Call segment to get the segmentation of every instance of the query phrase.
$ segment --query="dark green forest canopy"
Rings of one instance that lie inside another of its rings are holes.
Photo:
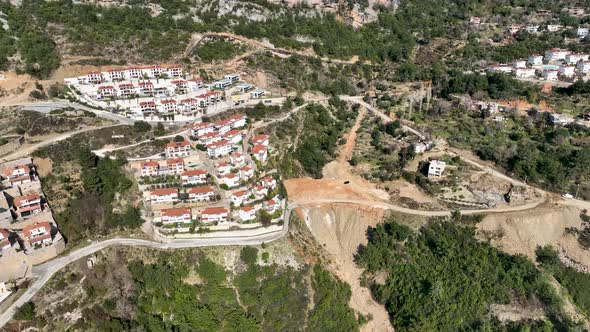
[[[522,326],[550,328],[552,323],[554,327],[575,326],[566,315],[561,312],[559,300],[546,279],[525,256],[504,254],[487,243],[476,240],[473,226],[458,225],[456,220],[435,220],[424,226],[415,235],[408,227],[391,220],[368,230],[368,245],[360,248],[356,258],[357,263],[371,274],[386,273],[385,283],[373,283],[370,287],[377,300],[386,306],[395,329],[401,331],[505,330],[489,313],[489,305],[494,304],[523,303],[539,300],[544,304],[552,322],[524,322]]]

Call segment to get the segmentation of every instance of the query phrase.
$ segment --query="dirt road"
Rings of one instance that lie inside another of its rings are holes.
[[[237,40],[253,47],[270,51],[281,57],[296,55],[307,57],[316,57],[325,62],[328,62],[340,64],[355,64],[359,59],[355,56],[348,60],[324,58],[320,57],[310,48],[303,51],[287,49],[273,46],[273,45],[262,41],[231,33],[225,32],[210,32],[203,34],[193,34],[189,43],[184,53],[184,57],[188,56],[193,52],[194,48],[198,46],[204,38],[211,37],[222,37]]]
[[[114,124],[97,127],[89,127],[66,133],[55,137],[45,141],[30,145],[31,146],[21,148],[13,153],[5,156],[0,159],[0,162],[3,162],[24,157],[29,156],[36,150],[54,143],[65,140],[77,134],[85,132],[107,128],[121,125],[117,123],[118,124]]]
[[[362,107],[361,108],[353,126],[349,132],[346,137],[346,143],[344,144],[339,152],[337,161],[341,162],[345,162],[351,159],[353,155],[353,151],[356,143],[357,132],[366,113],[366,108]]]
[[[96,150],[93,150],[92,153],[93,153],[100,157],[104,157],[106,154],[114,151],[123,150],[128,148],[137,146],[151,142],[155,140],[156,139],[162,139],[173,138],[178,135],[183,135],[189,132],[189,129],[185,129],[183,130],[172,134],[156,137],[154,139],[150,139],[124,146],[104,148]]]
[[[371,105],[362,100],[362,96],[352,96],[340,95],[339,98],[346,101],[359,104],[365,107],[377,116],[379,117],[386,123],[393,121],[390,117]],[[424,134],[402,123],[402,130],[409,132],[417,136],[421,139],[425,139]]]

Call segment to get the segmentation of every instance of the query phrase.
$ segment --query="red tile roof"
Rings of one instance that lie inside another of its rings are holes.
[[[29,238],[31,236],[31,232],[34,230],[41,228],[45,228],[45,232],[50,232],[51,230],[51,226],[49,222],[41,222],[26,226],[23,229],[23,234],[25,238]]]
[[[214,192],[214,190],[212,187],[208,186],[201,186],[199,187],[193,187],[189,189],[188,193],[191,194],[202,194],[212,192]]]
[[[169,209],[166,209],[161,211],[161,216],[164,217],[164,216],[169,217],[175,217],[182,216],[186,214],[192,215],[191,214],[191,210],[188,208],[173,208]]]
[[[248,212],[254,210],[254,207],[252,206],[243,206],[245,207],[241,207],[241,210],[245,212]]]
[[[247,196],[248,194],[249,193],[245,190],[241,190],[243,191],[237,191],[232,194],[232,196],[238,197]]]
[[[13,174],[14,171],[17,170],[21,169],[27,174],[31,173],[30,172],[30,170],[29,166],[25,165],[16,165],[6,168],[3,172],[3,173],[5,176],[9,176]]]
[[[140,163],[140,167],[142,168],[149,167],[159,167],[159,163],[156,161],[147,161]]]
[[[0,235],[2,235],[2,238],[8,238],[10,234],[6,229],[0,228]]]
[[[211,132],[209,132],[202,135],[197,138],[199,139],[205,139],[215,137],[219,135],[219,133],[215,131]]]
[[[187,177],[194,176],[198,176],[205,175],[208,173],[204,170],[200,169],[192,169],[194,170],[189,170],[185,171],[180,175],[183,176],[189,176]]]
[[[225,137],[233,137],[239,135],[241,135],[241,131],[240,130],[236,130],[234,129],[229,131],[222,135]]]
[[[199,122],[201,123],[197,123],[193,124],[192,128],[196,130],[197,129],[206,128],[212,126],[212,123],[208,122]]]
[[[169,158],[171,159],[167,159],[166,162],[167,165],[171,165],[184,164],[184,162],[183,158]]]
[[[14,205],[18,207],[20,206],[23,201],[31,201],[38,200],[42,197],[38,194],[30,194],[32,195],[28,195],[16,197],[14,199]]]
[[[45,235],[35,237],[28,240],[29,243],[33,243],[40,242],[46,239],[50,239],[51,238],[51,234],[49,233],[47,234],[43,234]]]
[[[201,211],[201,215],[221,214],[228,213],[228,210],[222,207],[210,207],[206,208]]]
[[[271,136],[262,134],[260,135],[255,136],[250,140],[255,143],[260,143],[269,140],[270,137]]]
[[[216,148],[228,145],[231,143],[228,140],[224,139],[221,140],[216,142],[210,143],[212,144],[207,145],[208,148]]]
[[[259,154],[265,152],[267,149],[267,147],[263,145],[255,145],[252,149],[252,153],[255,154]]]
[[[29,176],[31,175],[23,175],[21,176],[20,176],[16,178],[11,178],[9,181],[12,183],[21,181],[32,178]]]

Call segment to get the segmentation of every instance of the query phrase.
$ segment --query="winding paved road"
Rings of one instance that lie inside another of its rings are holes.
[[[450,210],[431,211],[410,209],[384,202],[365,200],[324,199],[300,201],[289,204],[285,214],[285,223],[282,230],[254,236],[237,236],[231,237],[184,239],[170,239],[164,242],[158,242],[140,239],[124,238],[116,238],[93,243],[86,247],[79,249],[61,257],[33,267],[32,274],[36,279],[32,285],[0,316],[0,329],[11,319],[18,307],[31,300],[57,272],[69,264],[111,246],[140,246],[161,249],[169,249],[192,248],[210,246],[229,246],[258,245],[274,241],[286,235],[288,231],[292,212],[295,208],[324,204],[354,204],[377,208],[393,210],[398,212],[423,216],[447,216],[451,214]],[[536,202],[524,205],[494,209],[461,210],[462,214],[485,214],[521,211],[535,208],[546,201],[541,200]]]
[[[106,128],[120,126],[121,124],[118,123],[114,124],[96,127],[89,127],[66,133],[55,137],[45,141],[30,145],[31,146],[21,148],[11,154],[4,156],[0,158],[0,162],[3,162],[28,156],[33,152],[38,149],[69,138],[77,134],[90,131],[98,130]]]
[[[23,110],[28,110],[47,114],[53,110],[60,109],[68,107],[72,107],[78,109],[86,110],[95,114],[99,117],[103,118],[123,124],[132,124],[137,121],[137,120],[120,115],[107,111],[99,110],[82,105],[78,103],[72,102],[65,100],[58,99],[56,100],[39,102],[31,103],[19,104]]]
[[[4,313],[0,314],[0,328],[10,321],[18,307],[31,300],[58,271],[73,262],[111,246],[140,246],[161,249],[169,249],[190,248],[210,246],[224,246],[257,245],[274,241],[284,236],[288,232],[291,215],[293,210],[300,207],[324,204],[354,204],[377,208],[393,210],[398,212],[423,216],[447,216],[451,214],[450,210],[431,211],[410,209],[385,202],[366,200],[320,199],[316,200],[291,202],[285,213],[285,224],[281,230],[254,236],[239,236],[218,238],[172,239],[161,242],[128,238],[116,238],[94,243],[63,256],[34,267],[31,273],[36,279],[30,286]],[[542,199],[524,205],[499,208],[485,209],[461,210],[461,214],[487,214],[523,211],[533,209],[547,202],[549,196],[548,192],[535,188],[542,195]],[[503,173],[464,157],[467,162],[499,177],[508,180],[513,183],[527,186],[527,184],[511,178]],[[385,120],[390,122],[391,119],[358,97],[340,96],[344,100],[359,103]],[[559,201],[559,204],[576,206],[580,208],[590,208],[589,202],[572,199]],[[259,127],[287,119],[290,115],[306,106],[306,104],[294,109],[284,116],[266,122],[262,122]],[[43,146],[66,138],[78,132],[73,132],[39,145]],[[422,134],[409,127],[405,126],[405,130],[412,132],[422,138]]]

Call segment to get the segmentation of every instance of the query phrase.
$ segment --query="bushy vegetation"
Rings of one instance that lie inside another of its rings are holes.
[[[287,59],[268,53],[256,55],[247,58],[247,63],[249,67],[267,72],[273,74],[279,81],[280,88],[290,88],[298,91],[315,90],[331,95],[355,95],[357,90],[354,83],[370,76],[370,66],[358,65],[353,66],[337,65],[323,65],[322,62],[316,59],[306,58],[299,56],[292,56]]]
[[[122,206],[118,211],[114,211],[115,206],[120,205],[115,196],[124,194],[132,187],[133,183],[122,171],[122,166],[126,164],[126,160],[120,159],[100,158],[93,154],[88,147],[77,136],[70,139],[36,151],[34,155],[38,157],[51,159],[54,164],[61,165],[68,163],[79,167],[81,187],[75,187],[70,177],[71,174],[56,176],[52,174],[41,178],[43,188],[49,202],[60,200],[63,194],[53,188],[57,183],[61,183],[71,196],[67,201],[66,206],[54,212],[54,217],[62,233],[68,242],[75,243],[87,237],[105,234],[117,229],[138,227],[142,222],[139,209],[131,205]]]
[[[536,249],[537,260],[546,271],[552,274],[555,278],[568,292],[571,296],[573,301],[583,312],[586,316],[590,314],[590,275],[586,273],[580,272],[572,267],[568,267],[560,261],[557,251],[550,246],[544,246]]]
[[[204,42],[195,49],[194,53],[201,61],[205,62],[220,61],[230,59],[242,53],[246,50],[246,47],[238,43],[234,43],[222,39],[220,40],[215,39],[215,40]]]
[[[444,98],[448,98],[453,94],[468,94],[480,100],[489,98],[494,99],[512,99],[522,97],[526,98],[531,102],[535,102],[539,93],[539,87],[519,81],[505,74],[495,74],[481,75],[478,73],[468,73],[466,74],[456,70],[451,70],[445,75],[441,75],[434,78],[433,85],[440,96]]]
[[[356,146],[356,151],[350,161],[351,166],[355,166],[361,163],[372,166],[371,172],[364,173],[363,177],[370,180],[389,181],[400,177],[403,169],[415,156],[414,148],[412,144],[405,144],[401,143],[406,140],[406,133],[401,130],[401,124],[399,120],[392,121],[385,124],[382,119],[374,116],[368,116],[363,120],[362,125],[359,129]]]
[[[324,107],[318,104],[311,104],[306,107],[304,111],[304,135],[301,135],[299,144],[293,153],[293,157],[300,162],[306,172],[317,178],[322,177],[322,170],[323,166],[334,158],[339,138],[345,128],[347,122],[353,119],[355,114],[347,110],[345,106],[330,107],[330,111]],[[331,116],[330,112],[336,116],[336,120]]]
[[[477,112],[466,112],[460,109],[453,109],[446,112],[429,114],[429,126],[437,135],[445,138],[454,146],[473,150],[481,159],[493,161],[520,179],[535,183],[543,187],[560,192],[576,192],[580,184],[579,193],[581,197],[589,197],[586,174],[590,171],[587,166],[590,161],[590,149],[588,144],[590,137],[590,132],[587,128],[573,124],[564,127],[551,125],[548,114],[533,111],[527,116],[513,115],[509,117],[509,121],[497,123],[484,118]]]
[[[300,269],[272,264],[258,265],[258,248],[243,247],[234,272],[214,262],[204,252],[197,250],[183,250],[170,252],[148,251],[153,259],[149,264],[140,260],[135,256],[121,256],[117,259],[99,263],[84,284],[84,294],[75,303],[74,308],[82,307],[81,316],[72,328],[78,330],[119,331],[123,330],[146,331],[320,331],[335,332],[360,330],[353,311],[349,308],[350,288],[319,266],[312,267],[304,266]],[[103,284],[103,279],[113,280],[110,264],[117,264],[118,284],[126,285],[130,292],[121,293]],[[52,314],[48,312],[37,314],[37,320],[42,320]],[[23,319],[30,320],[35,316],[34,310]],[[68,280],[68,274],[56,277],[61,280]],[[260,255],[269,259],[269,253]],[[119,264],[126,262],[122,269]]]
[[[191,32],[230,31],[252,38],[268,38],[275,46],[299,49],[310,46],[322,57],[349,58],[356,55],[363,59],[398,62],[407,59],[418,39],[424,43],[435,37],[451,34],[458,36],[462,32],[457,25],[465,16],[463,7],[441,1],[404,1],[395,12],[383,7],[377,7],[378,19],[357,29],[337,19],[335,15],[324,13],[320,15],[304,6],[289,8],[260,1],[241,4],[242,9],[251,11],[268,10],[265,21],[252,20],[247,17],[230,14],[220,16],[217,2],[209,1],[199,7],[192,7],[191,3],[176,1],[150,1],[164,9],[155,17],[144,2],[128,1],[129,6],[99,6],[73,3],[65,0],[48,2],[25,1],[18,8],[4,3],[1,10],[7,14],[10,31],[6,34],[18,37],[18,45],[14,45],[12,38],[0,35],[0,65],[8,63],[6,59],[18,49],[24,56],[26,71],[37,76],[47,76],[59,62],[55,40],[63,36],[69,47],[66,51],[77,54],[104,56],[106,51],[110,57],[135,58],[146,62],[169,59],[175,54],[181,53],[187,45]],[[225,57],[235,51],[230,44],[215,43],[198,48],[197,54],[204,59]],[[308,41],[298,41],[294,36],[304,36]],[[193,12],[197,20],[193,19],[189,12]]]
[[[584,95],[588,96],[589,93],[590,95],[590,81],[578,80],[571,85],[567,87],[560,88],[556,88],[555,90],[558,94],[575,95]]]
[[[502,46],[493,46],[483,45],[473,40],[464,47],[457,51],[457,56],[460,62],[466,66],[476,63],[480,60],[486,60],[493,62],[509,63],[517,59],[527,58],[533,54],[544,54],[545,51],[552,48],[566,48],[566,44],[562,35],[554,33],[547,33],[536,35],[530,34],[523,31],[517,34],[514,41]],[[577,52],[584,51],[585,47],[583,44],[568,44],[567,48]]]
[[[526,257],[504,254],[487,243],[476,241],[474,227],[458,224],[459,219],[433,221],[422,227],[417,234],[393,219],[368,230],[368,245],[360,247],[355,261],[370,274],[386,273],[385,283],[371,283],[372,291],[377,300],[385,305],[390,315],[394,328],[399,331],[426,331],[489,330],[498,325],[489,314],[489,305],[497,303],[504,304],[539,300],[543,302],[551,322],[533,322],[533,326],[541,325],[545,329],[558,328],[572,328],[576,325],[562,312],[560,300],[545,278]]]

